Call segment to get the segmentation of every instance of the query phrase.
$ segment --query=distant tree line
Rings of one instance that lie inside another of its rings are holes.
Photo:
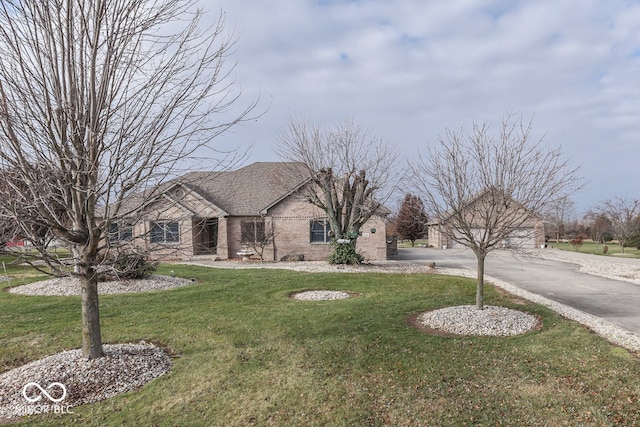
[[[571,209],[559,209],[550,216],[546,235],[551,239],[557,241],[561,240],[569,242],[577,240],[590,239],[599,244],[615,241],[624,254],[624,247],[632,247],[640,249],[640,199],[615,197],[599,203],[585,214],[581,219],[571,218]]]

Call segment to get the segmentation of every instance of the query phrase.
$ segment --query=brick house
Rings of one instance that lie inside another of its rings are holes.
[[[303,195],[308,184],[295,177],[300,175],[290,173],[293,163],[257,162],[234,171],[214,172],[192,172],[164,184],[156,190],[156,195],[140,209],[136,210],[136,219],[111,225],[109,236],[111,242],[133,240],[136,245],[145,245],[154,258],[187,259],[199,256],[213,256],[219,259],[239,258],[244,246],[257,258],[261,252],[263,260],[276,261],[287,255],[303,255],[305,260],[326,260],[329,254],[330,230],[326,216],[322,210],[306,201]],[[385,218],[381,215],[372,217],[362,229],[357,241],[357,250],[368,260],[386,260]]]

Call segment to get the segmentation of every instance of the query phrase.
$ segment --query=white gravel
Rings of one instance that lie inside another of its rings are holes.
[[[511,336],[525,333],[536,327],[539,323],[536,316],[520,311],[503,307],[485,306],[483,310],[478,310],[475,306],[465,305],[444,308],[426,312],[418,316],[417,321],[423,325],[438,330],[459,335],[492,336]]]
[[[163,350],[151,344],[142,342],[135,344],[104,345],[105,357],[93,360],[82,359],[80,350],[65,351],[16,368],[0,375],[0,420],[33,415],[52,412],[61,414],[72,413],[75,406],[91,403],[110,398],[118,394],[138,389],[148,382],[168,372],[171,366],[171,357]]]
[[[323,301],[338,300],[347,299],[351,297],[351,293],[339,291],[319,290],[315,290],[313,291],[305,291],[293,294],[292,296],[294,299],[308,301]]]
[[[155,275],[147,279],[137,280],[118,280],[103,282],[99,282],[98,289],[99,294],[112,294],[142,292],[157,290],[164,290],[191,284],[191,280],[169,276]],[[17,294],[26,295],[65,296],[80,295],[81,291],[80,279],[73,277],[62,277],[36,282],[16,287],[10,288],[9,292]]]
[[[628,282],[636,284],[640,284],[640,260],[636,259],[607,257],[601,257],[587,256],[586,254],[550,249],[551,250],[534,251],[530,255],[546,259],[567,262],[580,265],[579,271],[584,273]]]

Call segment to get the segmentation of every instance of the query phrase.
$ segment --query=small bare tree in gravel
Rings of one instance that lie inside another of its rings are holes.
[[[579,188],[578,168],[572,166],[564,159],[559,150],[551,149],[532,137],[532,122],[524,123],[520,115],[508,114],[503,117],[498,129],[493,133],[489,122],[474,123],[471,130],[447,131],[434,146],[430,146],[411,166],[417,193],[421,194],[427,213],[432,220],[440,222],[439,231],[449,239],[471,249],[477,257],[477,280],[476,307],[482,310],[484,306],[484,266],[487,255],[492,251],[503,246],[505,240],[522,227],[530,227],[545,213]]]
[[[167,176],[174,176],[182,161],[214,149],[213,140],[230,127],[247,118],[255,103],[246,108],[234,109],[240,96],[228,74],[234,68],[224,65],[236,42],[223,33],[223,15],[210,26],[202,27],[203,12],[194,0],[4,0],[0,5],[0,170],[18,174],[18,179],[0,188],[0,213],[20,226],[23,237],[36,239],[31,230],[46,229],[72,249],[74,273],[82,279],[82,355],[90,359],[103,356],[98,303],[97,270],[109,225],[129,217],[156,194],[146,191]],[[123,208],[122,202],[132,193],[143,194],[138,206]],[[36,247],[43,258],[54,261],[44,247]]]

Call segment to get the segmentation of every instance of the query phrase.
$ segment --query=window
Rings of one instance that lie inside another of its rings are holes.
[[[120,241],[129,241],[133,240],[133,224],[124,222],[126,223],[110,223],[109,226],[108,237],[110,243],[114,243]]]
[[[160,222],[151,222],[151,226],[150,239],[151,243],[178,243],[180,239],[179,238],[179,227],[178,222]]]
[[[311,243],[329,243],[331,239],[331,232],[330,225],[327,219],[320,219],[316,220],[312,220],[310,226],[310,236]]]
[[[264,243],[266,238],[265,235],[265,224],[263,220],[253,219],[255,220],[241,221],[241,240],[243,244]]]

